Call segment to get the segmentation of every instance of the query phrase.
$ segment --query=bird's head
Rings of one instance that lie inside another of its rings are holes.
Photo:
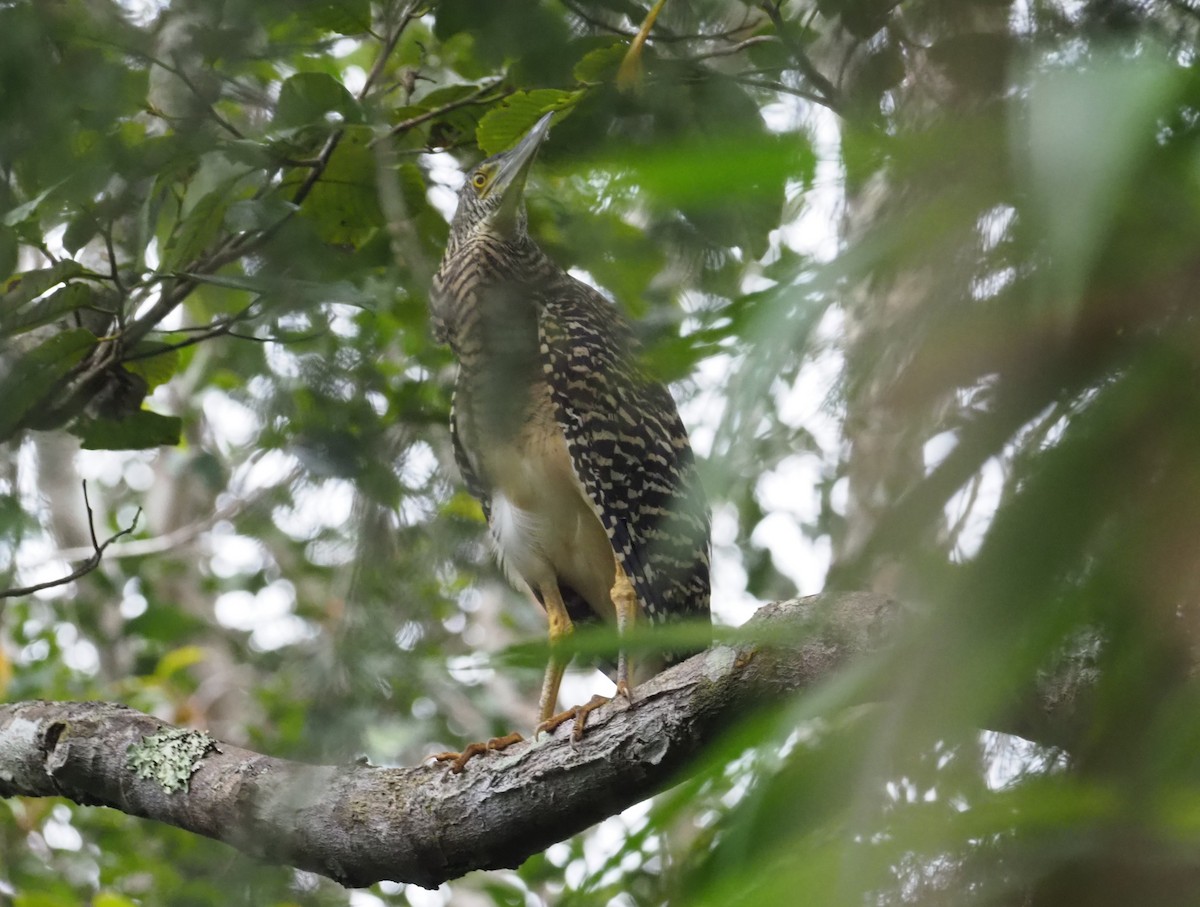
[[[483,228],[504,239],[513,239],[525,234],[526,222],[523,195],[528,172],[539,147],[548,134],[552,112],[541,117],[518,144],[510,150],[488,158],[469,170],[458,198],[458,205],[451,226],[452,241],[461,239]]]

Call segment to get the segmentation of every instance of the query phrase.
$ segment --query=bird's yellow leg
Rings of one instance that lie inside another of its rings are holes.
[[[558,646],[573,633],[573,625],[556,584],[539,588],[549,621],[549,637],[552,649],[546,670],[539,702],[539,724],[537,733],[544,729],[548,722],[550,730],[567,718],[560,716],[553,716],[563,675],[570,657],[558,650]],[[429,757],[438,762],[451,762],[450,770],[454,773],[462,772],[467,762],[476,756],[487,752],[501,750],[523,740],[523,736],[515,732],[503,737],[494,738],[483,743],[471,743],[460,752],[446,752],[435,754]],[[574,717],[578,709],[587,707],[577,707],[562,714],[567,717]]]
[[[615,582],[610,594],[616,611],[618,631],[621,638],[618,660],[616,695],[623,696],[631,705],[633,700],[629,683],[630,663],[624,644],[625,635],[631,628],[636,618],[638,603],[635,589],[618,560],[614,566],[616,573]],[[586,704],[575,706],[553,716],[545,714],[535,731],[535,736],[544,731],[551,732],[565,721],[573,719],[572,739],[576,741],[582,739],[588,715],[612,699],[596,694]]]
[[[635,590],[619,560],[615,562],[615,582],[610,594],[616,613],[620,647],[618,655],[616,694],[625,698],[628,702],[632,703],[632,696],[629,681],[631,667],[625,644],[627,634],[631,631],[636,620],[638,603]]]
[[[546,668],[539,703],[538,722],[546,722],[554,713],[562,678],[570,657],[559,650],[559,645],[571,635],[574,628],[556,584],[540,588],[549,623],[549,639],[551,647],[550,658]]]

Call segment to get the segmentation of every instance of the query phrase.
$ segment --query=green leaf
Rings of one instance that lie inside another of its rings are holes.
[[[232,183],[227,183],[204,196],[184,217],[167,242],[162,261],[161,270],[168,272],[176,270],[182,265],[192,262],[217,236],[223,224],[226,210],[229,206]]]
[[[122,420],[96,419],[81,425],[78,432],[84,449],[95,450],[139,450],[165,445],[176,446],[181,438],[182,418],[160,414],[147,410],[138,410]]]
[[[180,357],[179,350],[161,341],[150,341],[142,340],[131,351],[134,356],[145,356],[124,363],[123,367],[127,371],[140,376],[146,381],[147,391],[167,382],[178,370]]]
[[[877,97],[900,83],[906,76],[905,60],[900,49],[895,43],[886,43],[867,56],[861,65],[854,85],[856,92],[865,98],[870,98],[872,103],[878,103]]]
[[[364,127],[353,127],[346,130],[320,180],[308,195],[302,207],[301,216],[313,223],[320,238],[328,244],[359,247],[385,225],[374,181],[375,158],[368,145],[372,134]],[[296,170],[289,174],[284,183],[285,192],[306,179],[308,172]]]
[[[624,157],[616,164],[620,171],[629,172],[639,185],[673,205],[718,201],[762,193],[775,193],[785,179],[810,180],[815,169],[815,154],[810,146],[791,137],[754,136],[748,137],[731,137],[707,143],[703,150],[690,143],[682,146],[644,150],[636,157]]]
[[[256,199],[242,199],[231,204],[226,211],[224,218],[225,227],[233,232],[248,232],[267,229],[276,226],[290,214],[298,210],[298,206],[277,196],[266,196]]]
[[[300,18],[317,27],[343,35],[358,35],[369,31],[371,24],[371,13],[369,0],[336,0],[336,2],[321,2],[304,4],[298,14]]]
[[[492,68],[483,59],[487,44],[476,40],[476,35],[465,31],[452,34],[442,42],[440,50],[443,59],[449,68],[463,78],[470,80],[479,80],[495,74]],[[437,24],[439,27],[443,19],[443,6],[439,4]]]
[[[170,650],[161,657],[154,673],[155,679],[162,681],[168,680],[171,676],[192,666],[201,663],[207,659],[210,653],[205,647],[197,645],[185,645]]]
[[[15,207],[6,213],[0,223],[6,226],[12,227],[18,225],[32,215],[46,198],[61,185],[63,181],[61,181],[48,188],[29,201]]]
[[[255,168],[265,168],[271,165],[273,158],[270,145],[266,143],[250,139],[235,139],[223,143],[222,148],[227,157],[232,161]]]
[[[18,250],[18,238],[16,232],[11,227],[0,225],[0,278],[5,278],[13,272],[17,264]]]
[[[460,100],[479,91],[480,86],[468,83],[462,83],[435,89],[422,96],[415,106],[419,110],[432,110]]]
[[[605,47],[595,49],[585,54],[574,67],[573,74],[575,79],[582,83],[597,83],[612,80],[629,46],[622,41]]]
[[[91,900],[91,907],[137,907],[136,902],[129,898],[119,893],[107,890],[103,890],[96,893]]]
[[[97,341],[95,336],[85,329],[79,328],[56,334],[24,355],[15,363],[0,387],[0,397],[6,402],[0,409],[0,442],[6,441],[23,425],[28,414],[44,404],[45,397],[59,380],[66,376]]]
[[[0,319],[35,298],[41,295],[54,286],[82,273],[85,269],[76,261],[62,261],[49,268],[28,271],[14,276],[5,282],[0,297]]]
[[[87,306],[93,299],[93,288],[83,284],[75,283],[68,285],[33,303],[22,306],[11,312],[6,307],[0,310],[0,337],[10,337],[43,325],[51,323],[76,310]]]
[[[500,107],[492,109],[480,120],[476,134],[479,147],[487,154],[494,154],[512,147],[546,112],[566,110],[574,106],[584,94],[583,90],[570,92],[553,89],[540,89],[532,91],[516,93],[505,100]]]
[[[362,123],[362,114],[357,102],[347,89],[330,75],[324,73],[304,72],[292,76],[282,86],[273,124],[276,129],[286,129],[316,124],[328,124],[327,114],[339,113],[343,121],[350,123]]]
[[[85,211],[76,216],[67,226],[62,239],[63,246],[69,253],[74,254],[95,236],[100,228],[91,212]]]

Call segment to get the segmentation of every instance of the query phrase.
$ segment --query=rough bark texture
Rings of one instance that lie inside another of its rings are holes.
[[[531,855],[652,794],[669,784],[724,725],[753,704],[812,686],[855,657],[877,650],[889,638],[901,610],[893,601],[868,593],[843,593],[768,605],[747,626],[746,643],[715,646],[638,687],[633,707],[617,702],[592,714],[584,741],[573,745],[568,724],[549,737],[476,758],[458,775],[439,765],[389,769],[363,764],[312,766],[262,755],[219,742],[199,759],[187,789],[169,792],[156,780],[139,777],[129,766],[130,749],[171,726],[122,705],[99,702],[23,702],[0,706],[0,796],[64,796],[80,804],[108,806],[211,837],[257,857],[319,873],[352,887],[387,879],[431,887],[475,869],[515,867]],[[1080,698],[1057,680],[1009,722],[1014,729],[1055,728],[1071,722]],[[1075,670],[1073,683],[1091,685],[1089,674]]]

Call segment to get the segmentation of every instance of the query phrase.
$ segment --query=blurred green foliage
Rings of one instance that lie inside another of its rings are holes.
[[[528,190],[531,230],[557,261],[596,281],[636,320],[651,369],[675,385],[716,510],[717,615],[744,617],[736,602],[794,595],[797,584],[886,588],[914,607],[897,647],[800,698],[746,715],[679,787],[506,873],[474,874],[434,894],[385,885],[360,893],[103,809],[30,799],[0,802],[0,905],[405,904],[1194,904],[1200,897],[1196,774],[1200,572],[1199,77],[1193,4],[1098,0],[838,0],[757,4],[720,0],[669,0],[645,47],[638,90],[618,91],[615,74],[649,5],[609,0],[414,3],[395,0],[18,0],[0,5],[0,565],[0,587],[62,577],[92,546],[78,480],[87,477],[101,541],[145,515],[86,578],[35,594],[0,599],[0,691],[6,699],[115,699],[277,756],[409,764],[440,748],[529,725],[539,673],[528,643],[543,639],[540,616],[500,580],[483,542],[482,515],[454,472],[446,428],[453,363],[427,331],[426,292],[445,240],[458,169],[511,144],[546,110],[558,113]],[[1100,676],[1083,727],[1034,743],[983,733],[1003,720],[1060,653],[1085,646]],[[878,706],[850,706],[882,682],[895,696]]]

